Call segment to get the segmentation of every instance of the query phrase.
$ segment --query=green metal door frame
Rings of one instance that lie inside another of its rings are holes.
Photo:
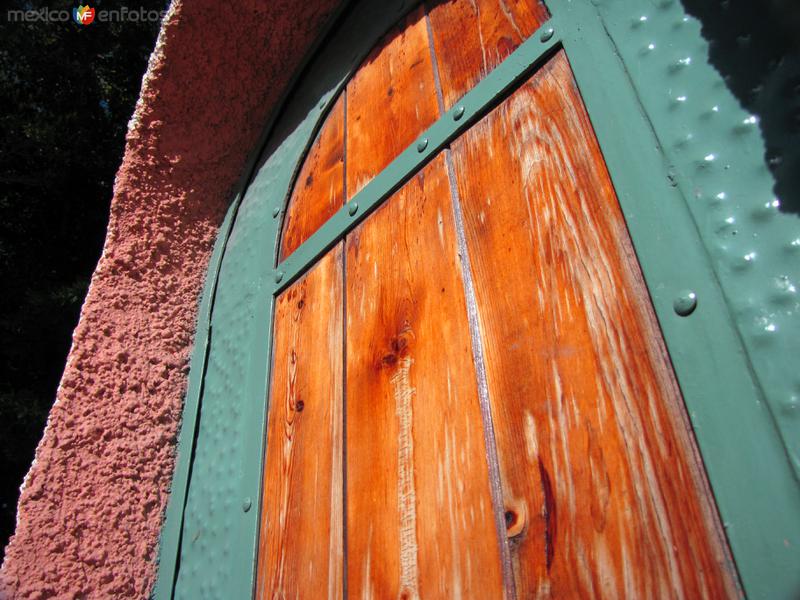
[[[600,0],[546,0],[553,17],[390,164],[290,256],[277,265],[280,227],[293,180],[332,103],[371,47],[411,6],[397,0],[390,6],[364,0],[355,7],[333,35],[320,58],[312,63],[271,134],[253,176],[230,207],[214,251],[202,303],[171,498],[162,535],[157,598],[220,592],[237,599],[252,595],[260,509],[260,492],[268,398],[274,298],[450,142],[499,103],[557,49],[564,48],[600,143],[666,342],[745,591],[751,597],[793,597],[800,589],[800,491],[789,445],[795,424],[780,419],[763,387],[771,381],[755,369],[740,318],[731,310],[725,276],[711,254],[709,234],[701,227],[689,201],[697,174],[675,168],[658,115],[675,107],[659,107],[640,94],[641,86],[664,87],[664,72],[633,71],[621,49],[639,39],[640,24],[660,18],[675,20],[676,3],[667,1],[657,8],[632,0],[610,7]],[[719,77],[707,66],[697,77],[712,86]],[[696,31],[687,29],[675,34],[696,42],[702,41]],[[627,16],[630,33],[618,27],[622,11]]]

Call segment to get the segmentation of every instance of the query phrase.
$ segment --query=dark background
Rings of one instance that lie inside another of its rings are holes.
[[[83,299],[104,240],[114,177],[123,155],[126,130],[160,23],[95,23],[84,27],[73,23],[8,23],[7,9],[73,9],[77,4],[61,0],[28,2],[5,0],[0,12],[0,192],[0,498],[0,548],[13,531],[19,486],[31,463],[57,389]],[[710,43],[710,58],[746,110],[758,116],[767,147],[766,159],[776,179],[776,194],[783,199],[782,210],[800,212],[800,5],[796,0],[718,0],[683,0],[684,9],[701,21],[703,34]],[[165,0],[91,1],[92,8],[165,9]]]
[[[160,24],[127,22],[119,23],[95,22],[84,27],[75,23],[11,23],[7,17],[7,9],[73,9],[77,2],[22,2],[11,0],[0,5],[0,233],[0,489],[0,548],[4,548],[14,528],[19,487],[31,463],[55,395],[88,284],[102,249],[115,173],[122,159],[127,128]],[[114,9],[124,4],[130,9],[163,10],[166,0],[138,0],[111,2],[86,2],[94,8]]]

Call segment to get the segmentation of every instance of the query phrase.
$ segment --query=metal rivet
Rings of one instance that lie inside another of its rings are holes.
[[[800,400],[797,396],[792,396],[782,402],[782,412],[786,415],[792,416],[796,416],[800,415]]]
[[[697,297],[694,291],[682,291],[674,301],[673,306],[675,312],[680,316],[688,316],[693,313],[697,305]]]
[[[540,39],[542,43],[545,43],[549,41],[553,37],[554,33],[554,29],[552,28],[547,28],[542,34]]]
[[[274,279],[275,283],[279,283],[282,281],[284,274],[282,271],[277,271],[274,276]]]
[[[248,510],[250,510],[252,506],[252,502],[250,498],[246,497],[243,502],[242,505],[242,509],[245,513],[250,511]]]
[[[277,218],[280,213],[280,207],[274,207],[272,213],[273,218]]]
[[[418,142],[417,147],[418,152],[422,152],[427,148],[428,144],[428,140],[427,138],[423,138]]]
[[[459,105],[455,110],[453,116],[454,121],[459,121],[462,117],[464,115],[465,109],[463,105]]]
[[[353,216],[357,213],[358,209],[358,203],[354,201],[352,201],[348,203],[348,215]]]

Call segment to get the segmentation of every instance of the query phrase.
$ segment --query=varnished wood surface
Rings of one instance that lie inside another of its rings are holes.
[[[492,508],[479,403],[444,160],[437,158],[348,237],[346,255],[347,322],[347,426],[347,574],[350,598],[502,598],[502,578],[498,538]]]
[[[429,2],[429,16],[445,109],[449,110],[458,100],[506,58],[549,17],[544,5],[538,0],[455,0],[447,2]]]
[[[267,444],[257,582],[257,598],[341,598],[343,591],[343,481],[342,314],[343,288],[340,243],[304,277],[283,293],[277,300],[274,330],[274,353],[267,433]]]
[[[439,117],[431,45],[435,50],[446,110],[506,57],[548,17],[542,3],[519,0],[455,0],[418,8],[388,33],[369,56],[332,109],[311,148],[296,179],[288,205],[281,243],[280,260],[284,259],[312,234],[342,205],[344,190],[341,184],[345,139],[344,97],[349,94],[347,112],[347,147],[362,160],[350,167],[346,194],[351,197]]]
[[[721,598],[734,595],[734,577],[726,567],[724,546],[673,375],[612,187],[565,56],[560,53],[533,76],[532,80],[453,144],[453,158],[464,215],[486,357],[488,384],[519,597]]]
[[[724,541],[666,352],[606,169],[566,59],[561,52],[493,112],[452,144],[450,168],[441,154],[372,215],[278,300],[258,575],[258,597],[371,598],[501,598],[505,595],[502,555],[492,503],[492,488],[503,518],[517,598],[723,598],[737,595]],[[548,18],[542,3],[519,0],[456,0],[430,3],[415,10],[381,41],[346,87],[316,139],[294,185],[281,245],[281,259],[289,254],[473,86]],[[469,326],[457,227],[466,241],[478,320]],[[478,394],[477,371],[484,368],[495,444],[487,447]],[[486,457],[497,454],[499,473],[491,480]],[[453,194],[461,201],[464,224],[454,215]],[[484,353],[476,368],[472,343]]]
[[[344,93],[335,103],[317,135],[305,159],[297,177],[287,207],[281,241],[280,261],[288,256],[342,206],[344,199]]]
[[[347,85],[347,151],[349,158],[346,179],[347,196],[352,197],[439,117],[433,67],[429,48],[427,27],[423,8],[419,7],[410,14],[396,27],[388,33]]]

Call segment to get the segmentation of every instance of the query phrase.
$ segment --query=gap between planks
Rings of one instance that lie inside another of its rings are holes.
[[[443,149],[452,205],[457,243],[457,252],[460,259],[472,352],[476,375],[479,401],[489,477],[490,490],[497,538],[500,550],[504,587],[504,596],[509,600],[516,598],[515,582],[505,522],[505,510],[501,484],[498,454],[490,405],[485,363],[475,291],[467,245],[464,224],[449,146]],[[444,101],[431,22],[426,2],[424,6],[426,26],[438,106],[441,115],[445,114]]]

